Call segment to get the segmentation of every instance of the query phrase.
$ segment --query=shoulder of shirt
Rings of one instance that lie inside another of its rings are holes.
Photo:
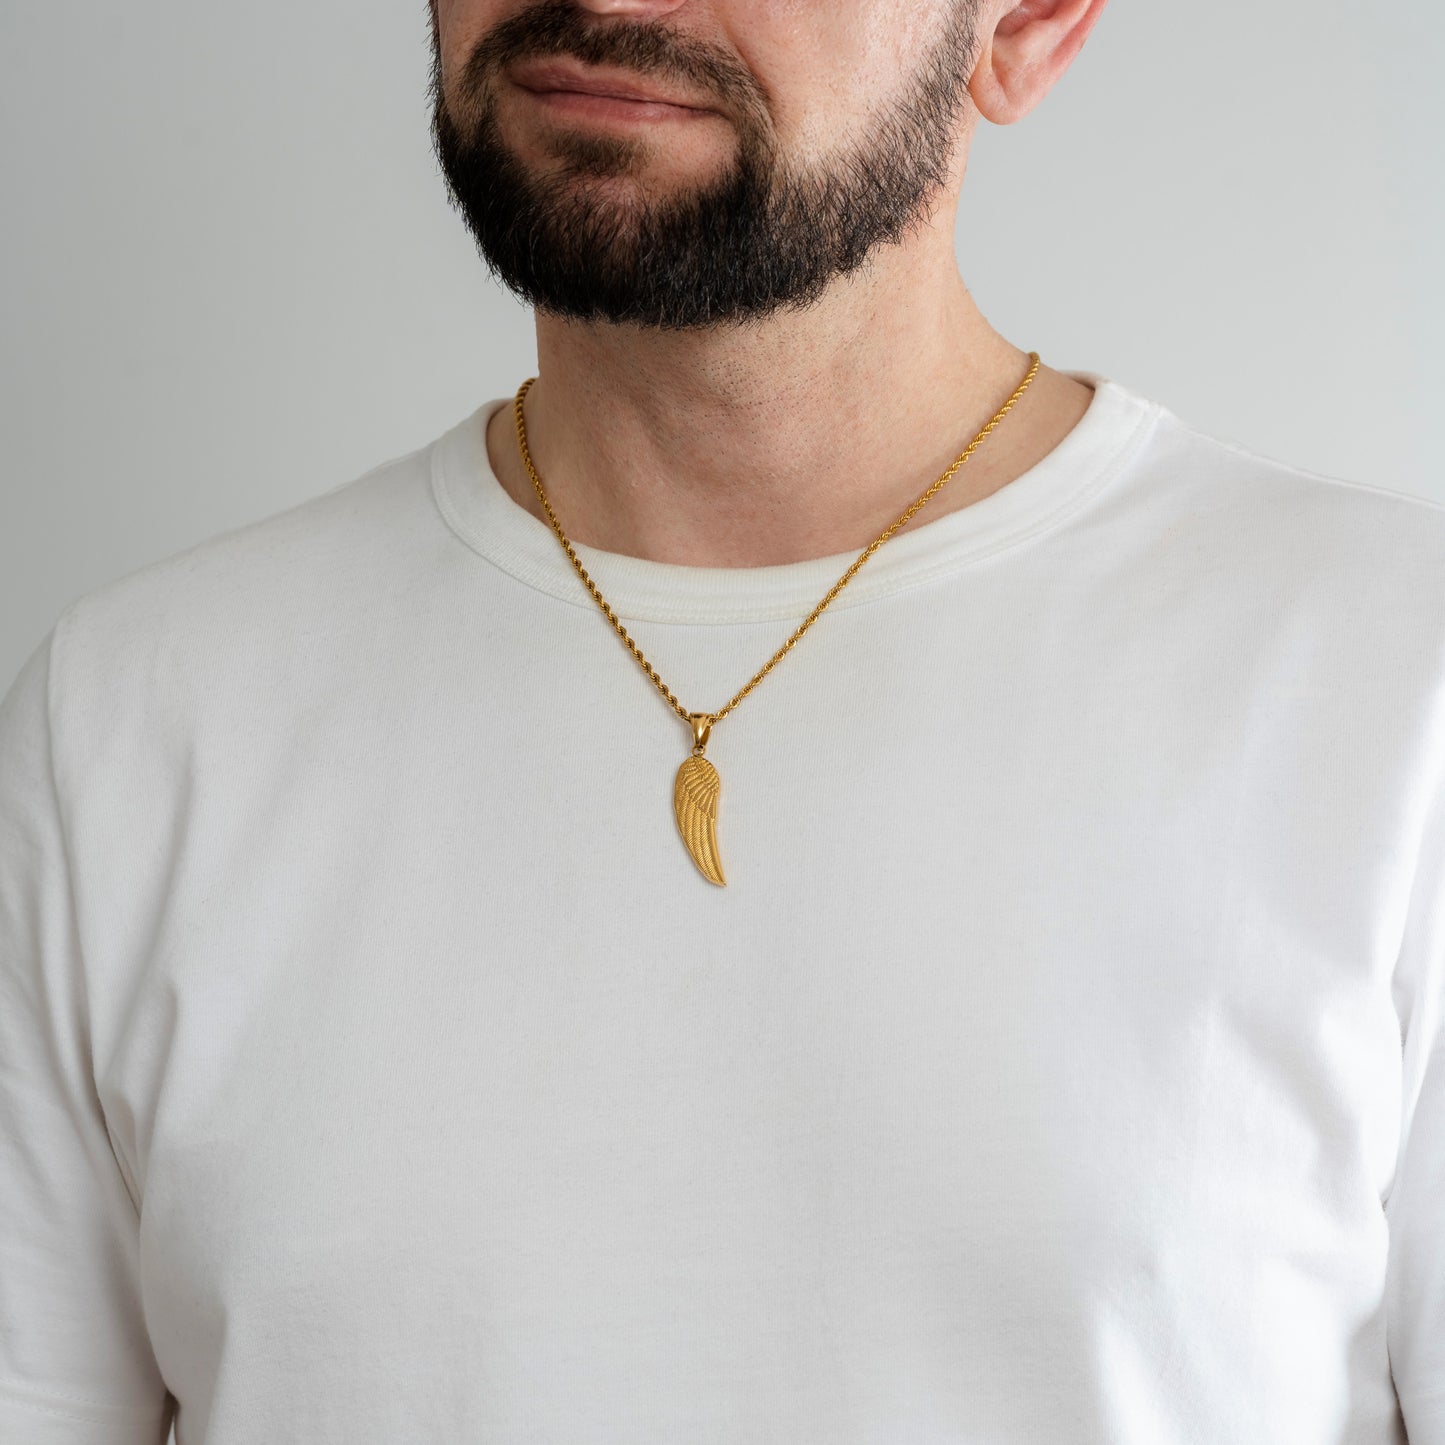
[[[1238,479],[1269,500],[1273,495],[1312,500],[1326,507],[1397,520],[1404,525],[1416,525],[1445,537],[1445,503],[1423,495],[1310,469],[1268,455],[1228,439],[1181,417],[1163,404],[1130,394],[1158,413],[1159,429],[1154,441],[1155,447],[1175,447],[1202,461],[1214,463],[1208,470],[1221,478]]]
[[[1160,524],[1175,530],[1186,526],[1204,545],[1215,544],[1247,569],[1249,561],[1277,571],[1311,571],[1321,579],[1349,580],[1375,573],[1419,583],[1423,600],[1432,594],[1445,612],[1445,503],[1422,495],[1295,465],[1227,439],[1181,417],[1167,407],[1122,388],[1139,405],[1154,410],[1157,422],[1136,461],[1141,497],[1151,498],[1165,515]]]
[[[195,683],[226,669],[226,658],[268,647],[325,650],[331,625],[340,629],[348,613],[376,604],[405,558],[416,559],[418,546],[449,546],[449,535],[436,522],[430,491],[431,440],[295,504],[202,539],[83,592],[60,611],[48,635],[54,664],[76,682],[119,691],[141,684],[157,689],[186,676]]]

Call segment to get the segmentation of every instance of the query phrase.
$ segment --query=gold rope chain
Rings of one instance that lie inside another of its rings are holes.
[[[922,508],[956,473],[1009,412],[1035,378],[1040,364],[1039,353],[1029,352],[1030,368],[1018,387],[943,474],[856,559],[802,623],[764,665],[718,712],[703,715],[710,726],[729,714],[798,641],[869,558]],[[634,642],[588,574],[561,527],[548,500],[529,451],[523,409],[524,396],[536,380],[534,376],[520,385],[513,404],[519,453],[553,529],[581,579],[600,608],[658,690],[683,720],[691,725],[692,715],[678,701]]]

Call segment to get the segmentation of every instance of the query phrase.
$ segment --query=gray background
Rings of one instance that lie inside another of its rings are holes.
[[[0,480],[0,681],[7,683],[62,608],[82,592],[204,538],[287,507],[424,443],[487,398],[509,395],[535,363],[530,316],[490,279],[446,198],[428,143],[426,0],[251,0],[243,6],[140,0],[121,6],[0,0],[3,330],[4,473]],[[1113,0],[1074,66],[1039,110],[1012,128],[982,128],[964,189],[957,243],[964,276],[993,325],[1055,366],[1098,370],[1154,397],[1206,430],[1310,469],[1445,501],[1445,441],[1437,424],[1445,298],[1440,277],[1445,19],[1427,0],[1216,0],[1212,5]]]

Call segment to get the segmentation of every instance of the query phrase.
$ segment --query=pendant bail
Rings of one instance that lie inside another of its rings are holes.
[[[701,755],[708,741],[713,720],[712,715],[704,712],[690,712],[688,716],[694,732],[694,746],[692,751],[694,755]]]

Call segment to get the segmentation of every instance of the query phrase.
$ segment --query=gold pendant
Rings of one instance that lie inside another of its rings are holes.
[[[694,862],[705,878],[718,885],[725,886],[716,833],[720,779],[717,768],[702,754],[710,733],[711,717],[705,713],[689,713],[695,739],[693,753],[679,766],[674,785],[674,810],[680,834]]]

